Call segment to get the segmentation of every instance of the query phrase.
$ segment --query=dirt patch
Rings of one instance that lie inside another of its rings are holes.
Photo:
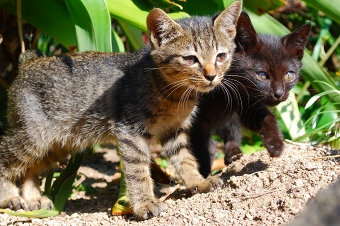
[[[0,225],[143,225],[277,225],[284,224],[292,220],[305,206],[307,202],[319,191],[339,178],[340,166],[336,158],[327,156],[333,154],[338,154],[330,151],[325,147],[302,146],[286,144],[285,152],[281,158],[270,158],[266,151],[244,156],[240,159],[224,168],[222,175],[225,181],[225,186],[213,192],[205,194],[197,194],[190,197],[184,186],[178,186],[174,183],[166,185],[157,184],[155,189],[158,196],[162,197],[172,189],[177,188],[165,201],[168,206],[168,210],[159,216],[146,221],[138,222],[134,220],[133,216],[111,216],[110,209],[117,198],[119,186],[118,156],[114,150],[102,149],[93,156],[91,160],[86,159],[79,173],[84,175],[82,185],[96,188],[96,193],[86,196],[84,191],[75,191],[65,207],[64,211],[57,217],[42,219],[32,219],[15,217],[0,213]]]

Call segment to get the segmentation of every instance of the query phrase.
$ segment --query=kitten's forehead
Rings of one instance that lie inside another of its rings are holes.
[[[260,46],[257,51],[247,56],[253,60],[246,61],[253,66],[256,70],[269,72],[277,77],[279,73],[285,75],[290,70],[294,71],[298,71],[301,66],[301,62],[291,56],[282,43],[280,37],[273,35],[269,35],[259,34]]]
[[[177,21],[188,35],[191,39],[191,40],[186,43],[184,47],[187,51],[191,52],[195,52],[202,53],[208,55],[211,53],[216,53],[216,51],[223,52],[228,52],[232,48],[231,44],[229,47],[230,42],[226,37],[222,37],[214,26],[212,18],[208,17],[201,16],[199,17],[194,17],[183,19]]]

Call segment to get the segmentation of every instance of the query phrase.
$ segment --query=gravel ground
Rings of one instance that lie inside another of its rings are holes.
[[[85,187],[90,185],[96,189],[96,193],[86,196],[84,191],[74,191],[72,196],[68,201],[63,212],[59,216],[41,219],[33,219],[10,216],[6,214],[0,214],[0,225],[126,225],[256,225],[278,225],[285,224],[293,220],[305,206],[307,202],[321,190],[338,179],[340,171],[339,158],[329,155],[340,154],[337,152],[328,150],[327,147],[317,147],[286,144],[285,151],[281,158],[270,158],[266,151],[258,152],[251,155],[246,155],[224,168],[221,176],[225,181],[225,186],[210,193],[190,196],[185,187],[174,183],[179,181],[174,179],[172,184],[156,184],[155,193],[160,197],[166,198],[165,202],[168,206],[168,210],[157,217],[144,221],[136,221],[131,215],[111,216],[111,208],[118,196],[120,174],[117,169],[118,163],[118,157],[115,150],[101,149],[90,159],[86,159],[79,172],[80,180]],[[171,171],[171,167],[167,168]]]

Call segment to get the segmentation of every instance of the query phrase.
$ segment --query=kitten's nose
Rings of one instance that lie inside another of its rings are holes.
[[[213,81],[216,76],[217,75],[204,75],[205,78],[210,81]]]
[[[204,67],[204,75],[205,73],[204,77],[209,81],[213,81],[216,76],[216,68],[214,64],[206,64]]]
[[[274,96],[278,99],[280,99],[283,95],[283,91],[281,90],[274,92]]]

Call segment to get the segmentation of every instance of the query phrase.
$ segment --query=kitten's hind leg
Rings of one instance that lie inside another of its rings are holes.
[[[210,176],[207,178],[205,180],[198,170],[198,166],[195,158],[192,154],[188,147],[188,140],[189,134],[184,130],[179,130],[176,136],[164,144],[163,149],[170,158],[171,162],[184,182],[185,186],[193,193],[200,193],[209,192],[214,190],[218,187],[222,186],[223,181],[217,176]],[[208,158],[207,161],[211,161]]]
[[[0,208],[4,208],[2,209],[8,208],[12,210],[17,210],[21,209],[28,210],[28,206],[26,202],[23,198],[20,197],[18,188],[13,180],[8,179],[1,174],[0,177]]]
[[[126,179],[128,194],[133,210],[135,216],[140,220],[144,220],[158,215],[167,209],[165,203],[161,202],[154,196],[153,187],[153,182],[151,178],[150,171],[151,156],[149,149],[150,139],[134,134],[132,135],[125,132],[119,136],[119,148],[121,153]]]
[[[8,131],[6,135],[2,137],[0,141],[0,208],[8,208],[12,210],[17,210],[21,209],[28,210],[28,206],[26,202],[20,195],[20,191],[16,184],[16,180],[21,173],[20,163],[17,158],[22,154],[20,144],[24,143],[16,136],[9,135],[11,131]]]
[[[52,162],[45,162],[44,159],[40,160],[40,165],[37,161],[37,154],[43,155],[32,147],[24,132],[20,130],[8,131],[8,134],[2,138],[0,146],[0,208],[9,208],[13,210],[23,209],[26,210],[31,210],[43,208],[50,209],[53,205],[51,200],[41,196],[37,176],[44,170],[52,165]],[[20,194],[20,190],[16,185],[16,179],[21,183],[21,196]]]

